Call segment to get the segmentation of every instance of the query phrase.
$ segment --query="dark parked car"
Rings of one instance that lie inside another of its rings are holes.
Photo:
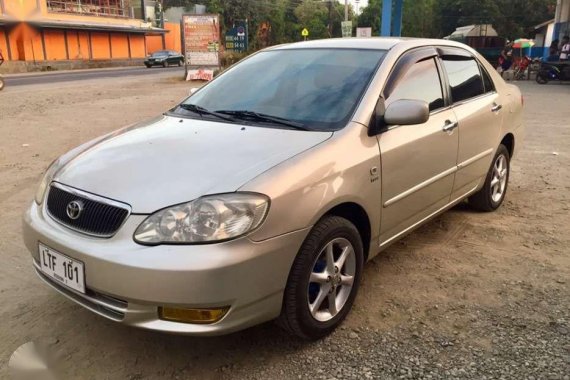
[[[151,68],[152,66],[159,65],[165,67],[170,66],[168,65],[176,64],[180,66],[184,63],[184,59],[183,55],[175,51],[169,50],[165,50],[163,51],[157,51],[150,55],[145,59],[144,63],[147,68]]]

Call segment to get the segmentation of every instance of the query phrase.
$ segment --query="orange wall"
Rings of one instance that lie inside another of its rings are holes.
[[[91,41],[92,55],[92,59],[111,59],[110,53],[109,40],[109,33],[95,32],[91,32]]]
[[[151,36],[146,36],[145,38],[146,48],[148,53],[151,54],[155,52],[160,50],[164,50],[165,48],[163,45],[162,37],[153,35]]]
[[[1,50],[3,56],[6,61],[10,59],[8,53],[7,38],[6,40],[7,35],[7,31],[3,30],[5,29],[0,28],[0,52]]]
[[[140,58],[144,58],[147,53],[144,34],[113,32],[91,32],[76,30],[36,29],[25,23],[19,23],[10,29],[9,34],[6,28],[0,28],[0,47],[5,58],[8,59],[8,46],[6,42],[6,36],[8,36],[11,56],[11,60],[33,61],[78,60],[96,60]]]
[[[126,34],[122,33],[112,33],[111,36],[112,54],[112,58],[129,58],[129,44],[128,39]]]
[[[45,29],[43,33],[44,33],[45,50],[46,50],[47,60],[64,60],[68,59],[67,55],[66,42],[64,32],[59,30],[55,30]]]
[[[131,50],[131,57],[134,58],[143,58],[147,55],[145,48],[145,36],[141,34],[131,34],[130,36]]]
[[[83,32],[67,31],[67,37],[69,56],[69,60],[89,60],[89,45],[88,34],[87,32]]]
[[[34,30],[31,33],[27,34],[27,39],[19,44],[23,44],[23,49],[25,52],[25,61],[39,61],[44,60],[47,58],[44,56],[43,45],[40,31]]]
[[[173,50],[178,51],[176,52],[181,52],[181,37],[180,24],[172,23],[165,23],[165,29],[169,30],[169,32],[165,34],[166,49]]]
[[[165,23],[165,29],[169,31],[164,37],[164,46],[162,36],[158,35],[152,35],[146,36],[146,44],[147,52],[150,53],[161,50],[173,50],[181,52],[181,38],[180,25],[175,23]]]

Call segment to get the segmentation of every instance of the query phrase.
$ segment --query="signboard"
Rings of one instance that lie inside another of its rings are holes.
[[[248,50],[248,30],[247,21],[237,21],[235,26],[226,32],[225,37],[225,50],[229,52],[244,52]]]
[[[200,69],[196,70],[188,70],[188,75],[187,73],[186,79],[187,81],[196,80],[209,81],[213,80],[214,76],[214,70],[203,69]]]
[[[372,28],[368,27],[364,28],[357,28],[357,37],[372,37]]]
[[[341,24],[342,33],[342,37],[352,37],[352,21],[342,21]]]
[[[195,67],[204,67],[219,66],[220,31],[218,15],[187,15],[182,16],[182,28],[183,46],[186,66]]]
[[[302,36],[306,38],[307,37],[309,36],[309,30],[306,28],[304,28],[301,33]]]

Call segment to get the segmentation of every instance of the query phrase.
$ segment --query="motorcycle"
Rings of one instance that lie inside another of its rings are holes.
[[[540,84],[547,84],[550,80],[569,81],[570,79],[570,62],[541,62],[540,68],[536,76],[536,82]]]

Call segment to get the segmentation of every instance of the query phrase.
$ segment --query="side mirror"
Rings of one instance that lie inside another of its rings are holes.
[[[191,88],[189,94],[189,95],[193,95],[196,91],[198,91],[199,88],[197,87],[193,87],[195,88]]]
[[[427,122],[429,118],[429,107],[427,102],[419,100],[402,99],[394,102],[388,106],[384,114],[384,122],[388,125],[408,125],[421,124]]]

